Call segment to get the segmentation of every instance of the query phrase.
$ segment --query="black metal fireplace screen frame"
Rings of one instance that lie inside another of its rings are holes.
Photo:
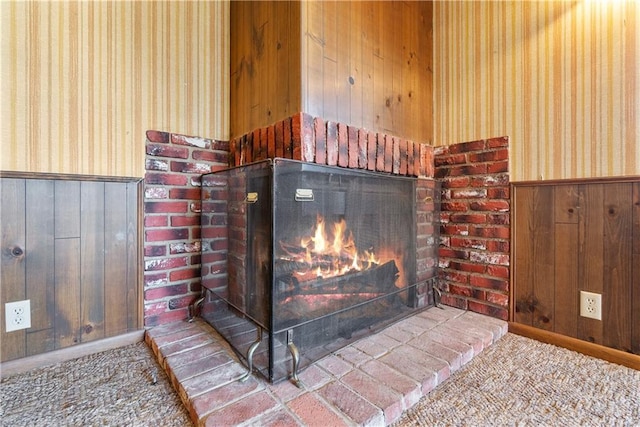
[[[298,371],[331,352],[433,304],[433,286],[437,269],[427,279],[417,280],[417,235],[416,188],[417,179],[282,159],[271,159],[204,175],[202,179],[202,280],[204,299],[201,314],[231,345],[248,366],[250,375],[254,369],[273,383],[289,377],[296,383]],[[345,218],[356,228],[353,244],[370,249],[386,244],[387,258],[397,257],[375,267],[375,273],[356,273],[354,269],[333,279],[316,279],[299,282],[296,276],[309,267],[288,256],[303,249],[287,249],[283,257],[283,242],[293,242],[314,221],[327,226]],[[434,212],[428,213],[434,235],[427,239],[437,248],[438,217],[437,203],[433,203]],[[434,249],[430,263],[437,265],[437,249]],[[371,283],[373,277],[382,284]],[[375,234],[386,228],[382,236]]]

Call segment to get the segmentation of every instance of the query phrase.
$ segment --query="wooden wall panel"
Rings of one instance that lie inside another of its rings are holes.
[[[607,2],[581,1],[435,1],[433,23],[434,145],[445,145],[503,135],[510,136],[510,182],[536,180],[637,175],[640,171],[640,3],[633,1]]]
[[[32,328],[7,333],[3,320],[1,356],[2,362],[137,330],[142,327],[142,303],[140,299],[140,238],[138,217],[141,187],[140,182],[93,177],[82,181],[68,175],[59,179],[37,179],[35,174],[23,179],[21,174],[9,174],[16,177],[1,177],[2,218],[3,224],[1,247],[2,255],[1,276],[2,284],[0,308],[3,312],[5,303],[27,299],[31,301]]]
[[[0,281],[2,285],[0,289],[0,321],[3,325],[1,337],[0,350],[2,354],[2,360],[14,359],[25,354],[25,330],[21,330],[10,333],[3,333],[6,329],[4,303],[27,299],[25,271],[26,265],[24,252],[26,247],[25,198],[25,180],[13,179],[4,179],[1,184],[0,199],[2,210],[2,228]],[[4,225],[12,223],[11,227]]]
[[[49,181],[25,180],[26,188],[26,203],[24,213],[26,224],[26,242],[25,246],[29,252],[25,260],[26,266],[26,292],[31,302],[31,327],[27,332],[27,341],[26,345],[27,355],[38,354],[55,349],[54,325],[55,321],[55,307],[52,303],[55,299],[55,279],[51,273],[55,270],[54,215],[49,214],[55,211],[55,182]],[[37,207],[39,214],[26,215],[27,210],[31,207]]]
[[[300,68],[301,55],[300,44],[300,22],[301,6],[300,2],[277,2],[243,1],[230,3],[230,37],[231,41],[230,62],[231,71],[230,78],[230,129],[231,137],[235,137],[273,123],[301,111],[301,91]]]
[[[517,184],[513,186],[513,272],[512,290],[516,308],[512,316],[514,321],[620,350],[639,354],[638,308],[639,282],[637,277],[639,257],[633,242],[639,236],[640,184],[633,178],[601,182],[584,180],[566,182]],[[579,294],[581,290],[602,294],[602,321],[579,316]],[[550,264],[553,275],[545,274]]]
[[[432,37],[432,2],[398,2],[386,1],[364,2],[341,2],[311,1],[302,3],[302,111],[328,120],[399,136],[419,142],[433,143],[432,110]]]
[[[604,197],[603,213],[604,221],[603,249],[604,255],[603,285],[604,291],[602,306],[603,313],[604,345],[626,351],[631,351],[631,309],[632,287],[632,193],[632,185],[628,183],[607,185]]]
[[[146,129],[162,130],[223,140],[229,140],[229,1],[202,2],[120,1],[82,2],[65,0],[54,2],[0,2],[0,25],[3,29],[0,50],[2,56],[0,90],[7,97],[0,107],[0,114],[6,124],[1,131],[3,155],[0,159],[0,170],[116,176],[144,176],[144,145]]]

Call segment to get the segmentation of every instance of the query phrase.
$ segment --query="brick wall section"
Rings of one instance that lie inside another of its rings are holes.
[[[146,143],[146,166],[144,200],[144,325],[148,327],[187,318],[189,304],[200,295],[200,268],[201,260],[200,225],[201,197],[200,180],[202,174],[227,167],[229,143],[156,131],[148,131]]]
[[[507,320],[509,308],[510,242],[510,194],[508,169],[509,143],[507,136],[458,144],[436,148],[434,155],[435,175],[442,183],[441,224],[439,259],[439,286],[443,292],[442,303]]]
[[[300,113],[262,129],[258,129],[230,141],[230,165],[236,166],[275,157],[279,157],[326,165],[388,173],[396,175],[433,178],[434,172],[433,147],[397,137],[369,131],[339,123],[328,121],[304,113]]]

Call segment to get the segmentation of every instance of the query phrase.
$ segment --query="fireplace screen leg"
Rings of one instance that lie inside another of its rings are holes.
[[[262,330],[259,325],[257,328],[257,336],[256,341],[252,344],[248,350],[246,358],[247,358],[248,368],[248,372],[242,377],[241,377],[239,381],[243,382],[247,380],[251,376],[253,369],[253,355],[255,351],[261,342],[262,340]]]
[[[297,348],[293,342],[293,330],[287,330],[287,345],[292,357],[293,365],[292,369],[291,380],[298,388],[302,388],[302,384],[298,377],[299,356],[299,352]]]

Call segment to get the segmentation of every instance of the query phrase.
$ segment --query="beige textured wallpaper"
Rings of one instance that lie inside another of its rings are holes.
[[[0,170],[143,177],[145,130],[154,129],[218,139],[228,139],[229,2],[225,1],[199,2],[95,1],[26,2],[2,1],[0,5],[1,51],[2,133]]]
[[[512,181],[631,175],[640,175],[640,2],[617,0],[572,2],[522,1],[434,2],[434,110],[435,146],[489,137],[509,135],[511,143],[511,177]]]

